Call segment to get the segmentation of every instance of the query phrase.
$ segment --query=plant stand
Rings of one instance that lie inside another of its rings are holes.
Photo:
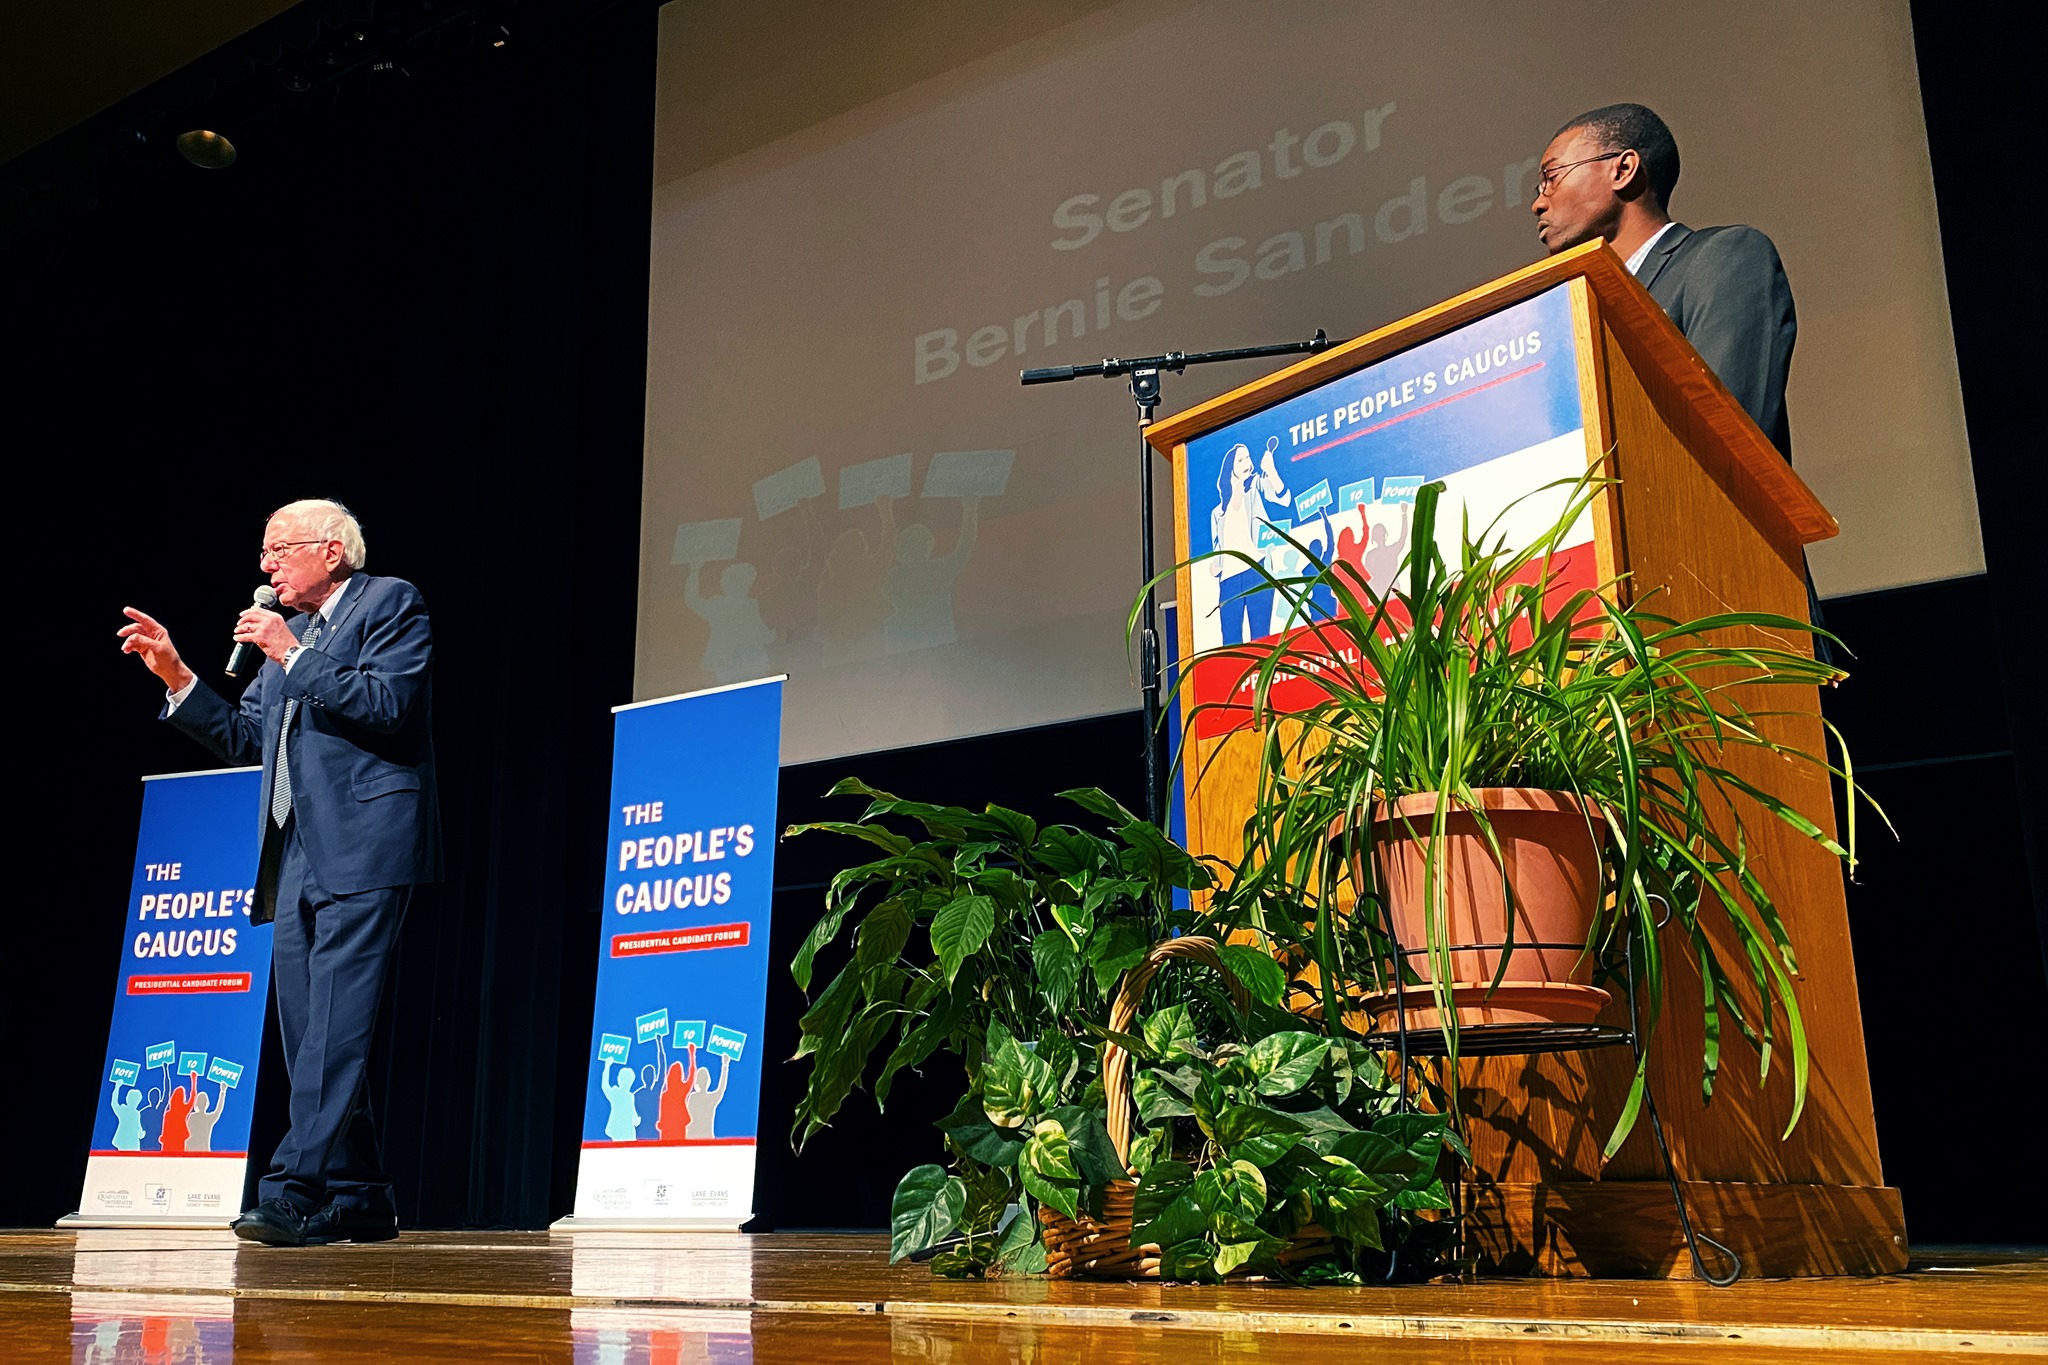
[[[1632,934],[1623,945],[1629,1024],[1625,1029],[1602,1024],[1506,1024],[1472,1025],[1455,1029],[1459,1057],[1519,1056],[1628,1046],[1639,1066],[1644,1053],[1633,958]],[[1646,1082],[1643,1105],[1677,1212],[1682,1235],[1697,1277],[1716,1288],[1735,1284],[1743,1272],[1742,1260],[1732,1249],[1695,1228],[1656,1107],[1654,1094]],[[1366,1034],[1365,1045],[1397,1054],[1401,1109],[1412,1108],[1409,1077],[1410,1059],[1448,1057],[1449,1043],[1441,1030],[1410,1031],[1407,1018],[1407,986],[1398,984],[1394,992],[1396,1027]],[[1398,962],[1429,955],[1429,948],[1403,949],[1390,924],[1383,921]],[[1701,1253],[1702,1245],[1713,1249],[1729,1268],[1721,1274],[1710,1271]],[[1514,948],[1580,950],[1580,944],[1519,943]],[[1506,944],[1455,944],[1447,951],[1502,949]],[[1454,1178],[1448,1186],[1455,1191],[1463,1184]],[[1388,1278],[1392,1279],[1397,1267],[1390,1264]]]

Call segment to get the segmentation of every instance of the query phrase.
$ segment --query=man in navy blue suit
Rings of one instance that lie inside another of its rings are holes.
[[[281,507],[266,525],[261,561],[282,608],[300,613],[288,622],[278,611],[252,607],[237,620],[233,637],[258,647],[266,660],[236,704],[223,699],[183,662],[163,625],[132,607],[120,632],[123,652],[136,653],[168,689],[163,717],[229,763],[262,765],[262,853],[252,922],[275,921],[273,964],[279,1022],[290,1086],[290,1127],[260,1185],[260,1202],[234,1222],[239,1237],[278,1246],[396,1237],[395,1207],[370,1107],[366,1070],[380,997],[413,887],[440,875],[439,825],[431,731],[432,633],[422,595],[405,580],[367,576],[361,527],[344,506],[313,499]]]

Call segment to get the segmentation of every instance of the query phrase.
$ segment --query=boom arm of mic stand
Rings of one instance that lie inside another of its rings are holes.
[[[1140,439],[1141,565],[1144,599],[1140,637],[1140,686],[1145,734],[1144,771],[1146,812],[1150,822],[1164,831],[1166,824],[1159,755],[1161,649],[1155,622],[1151,451],[1142,434],[1151,423],[1160,398],[1162,373],[1182,373],[1188,365],[1320,352],[1331,344],[1320,327],[1310,341],[1188,354],[1179,351],[1134,359],[1108,358],[1093,364],[1045,367],[1020,371],[1020,383],[1028,385],[1062,382],[1085,377],[1129,377],[1129,388],[1136,404]]]
[[[1135,358],[1106,358],[1098,363],[1025,369],[1020,372],[1020,383],[1027,386],[1091,377],[1113,378],[1144,370],[1181,373],[1190,365],[1320,352],[1331,344],[1325,332],[1320,328],[1310,341],[1194,353],[1170,352],[1155,356]]]

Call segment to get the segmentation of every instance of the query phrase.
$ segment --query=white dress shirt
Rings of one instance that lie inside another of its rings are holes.
[[[1631,275],[1636,274],[1657,242],[1677,224],[1673,222],[1668,222],[1639,247],[1625,262],[1625,267]]]

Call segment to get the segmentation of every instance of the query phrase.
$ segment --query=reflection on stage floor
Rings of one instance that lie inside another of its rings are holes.
[[[1908,1273],[1885,1278],[1743,1282],[1726,1291],[1684,1281],[1497,1280],[1338,1290],[1251,1284],[1215,1287],[1011,1280],[982,1283],[936,1280],[921,1266],[889,1266],[883,1238],[855,1235],[771,1236],[635,1233],[409,1233],[394,1243],[289,1250],[238,1244],[225,1232],[88,1230],[0,1233],[0,1360],[152,1365],[393,1360],[438,1362],[559,1361],[587,1365],[667,1365],[671,1362],[1006,1361],[1295,1361],[1617,1362],[1647,1359],[1883,1361],[2048,1356],[2048,1253],[1923,1253]]]

